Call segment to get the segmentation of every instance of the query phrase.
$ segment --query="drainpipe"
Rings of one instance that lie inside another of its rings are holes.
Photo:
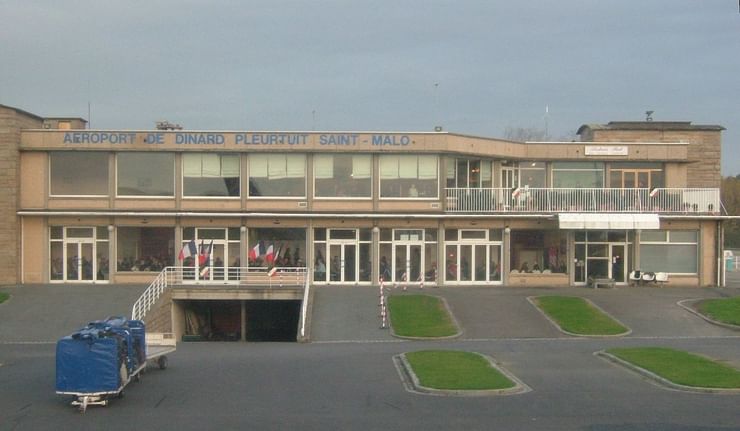
[[[721,287],[725,287],[725,280],[726,282],[725,273],[726,265],[724,264],[724,260],[723,245],[724,241],[723,236],[722,221],[718,219],[717,224],[717,232],[716,236],[717,252],[717,286]]]

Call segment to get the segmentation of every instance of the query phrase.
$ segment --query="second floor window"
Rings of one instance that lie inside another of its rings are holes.
[[[438,181],[437,177],[438,167],[438,160],[436,155],[380,155],[380,198],[438,198]]]
[[[249,197],[306,197],[306,154],[296,154],[272,153],[270,154],[253,154],[249,156]]]
[[[50,195],[81,196],[88,196],[95,195],[108,196],[108,153],[102,152],[73,152],[61,151],[49,153],[50,161]]]
[[[601,162],[554,162],[552,165],[552,187],[557,188],[604,188],[604,164]]]
[[[372,157],[368,154],[351,155],[337,154],[316,154],[314,158],[315,197],[335,197],[370,198],[372,193]]]
[[[183,195],[190,197],[240,197],[240,155],[230,155],[203,153],[196,154],[183,154]]]
[[[140,196],[173,197],[175,188],[174,181],[174,153],[130,152],[117,154],[117,196]]]

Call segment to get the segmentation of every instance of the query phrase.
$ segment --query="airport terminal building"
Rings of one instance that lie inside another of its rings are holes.
[[[667,272],[669,286],[722,286],[722,221],[725,215],[720,199],[721,126],[673,122],[619,122],[581,126],[575,142],[518,142],[446,132],[282,132],[150,130],[89,130],[84,119],[42,117],[0,104],[3,221],[0,234],[7,252],[0,273],[3,284],[70,283],[149,283],[166,267],[190,266],[201,256],[200,268],[188,278],[194,284],[238,285],[245,272],[273,267],[305,270],[312,285],[376,285],[380,282],[454,286],[578,286],[600,277],[625,285],[632,270]]]

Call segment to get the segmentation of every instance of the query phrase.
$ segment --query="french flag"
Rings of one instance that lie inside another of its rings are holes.
[[[178,260],[182,261],[186,258],[197,255],[198,251],[197,246],[193,238],[191,241],[184,245],[180,251],[178,256]]]
[[[263,241],[258,241],[258,242],[254,247],[249,250],[248,255],[249,259],[252,261],[256,260],[258,257],[262,256],[264,248],[264,244]]]
[[[265,260],[270,264],[274,263],[273,244],[270,244],[270,245],[267,250],[265,256]]]

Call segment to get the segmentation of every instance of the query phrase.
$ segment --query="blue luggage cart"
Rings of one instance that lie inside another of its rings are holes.
[[[164,369],[167,364],[166,354],[175,350],[174,338],[159,334],[146,334],[144,322],[118,317],[113,317],[105,320],[92,322],[83,328],[57,341],[56,356],[56,393],[62,395],[70,395],[74,397],[71,404],[79,407],[80,411],[84,413],[89,405],[107,405],[111,397],[122,397],[125,386],[133,380],[139,380],[148,363],[156,361],[160,368]]]

